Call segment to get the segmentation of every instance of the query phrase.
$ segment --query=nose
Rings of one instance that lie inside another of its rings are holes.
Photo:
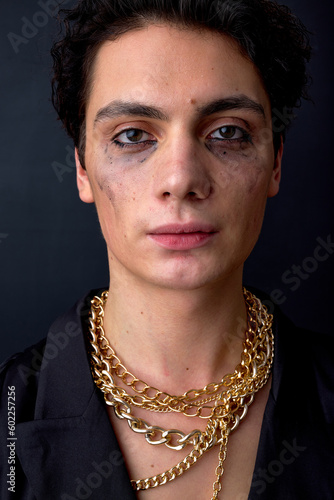
[[[190,200],[190,201],[203,200],[207,199],[213,191],[213,182],[209,170],[209,166],[205,160],[199,146],[195,140],[181,141],[177,140],[168,144],[161,150],[159,159],[157,159],[155,175],[155,186],[156,196],[161,199]]]

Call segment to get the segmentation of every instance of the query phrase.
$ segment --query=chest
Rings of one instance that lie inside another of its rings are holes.
[[[260,435],[263,416],[269,392],[269,383],[257,393],[254,403],[250,407],[247,415],[236,430],[230,434],[227,445],[226,458],[223,465],[224,471],[220,480],[221,492],[218,496],[219,499],[230,500],[247,500],[251,485]],[[109,416],[119,442],[130,478],[134,480],[153,477],[167,471],[175,472],[174,466],[182,462],[192,450],[190,444],[180,451],[170,450],[164,445],[149,445],[146,441],[144,435],[133,432],[124,420],[120,420],[114,415],[113,408],[108,408]],[[161,486],[144,490],[136,491],[136,497],[140,500],[173,500],[180,498],[184,500],[211,500],[213,493],[213,485],[217,478],[217,467],[219,463],[220,446],[216,445],[209,450],[190,467],[173,480]],[[164,416],[159,415],[155,418],[159,420],[163,417],[162,427],[171,428],[177,427],[189,433],[195,426],[191,418],[184,421],[184,417],[176,415]],[[184,466],[182,465],[176,468],[177,474]],[[174,418],[179,416],[179,420]]]

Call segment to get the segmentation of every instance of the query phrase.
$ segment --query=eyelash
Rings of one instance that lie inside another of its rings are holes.
[[[122,142],[116,139],[118,138],[124,134],[125,134],[132,131],[138,132],[142,132],[143,134],[150,135],[149,133],[144,131],[145,130],[134,128],[130,128],[125,130],[124,130],[115,136],[111,141],[114,144],[118,147],[123,149],[124,148],[128,147],[132,148],[144,145],[150,144],[154,144],[157,140],[148,140],[136,142],[130,143],[132,142],[126,143]]]
[[[252,139],[250,135],[247,131],[242,128],[235,125],[225,125],[223,126],[218,128],[211,132],[208,137],[210,140],[216,142],[217,142],[223,145],[226,145],[231,144],[229,145],[244,143],[252,143]],[[209,136],[213,136],[216,133],[223,129],[233,129],[234,131],[234,135],[239,132],[241,136],[234,139],[221,138],[216,138],[212,137],[211,140]]]
[[[253,143],[250,135],[247,131],[240,127],[233,125],[226,125],[216,129],[207,136],[210,141],[224,145],[232,145],[244,143]],[[158,141],[149,139],[143,141],[133,142],[126,143],[118,140],[119,137],[128,132],[139,132],[145,134],[149,136],[152,135],[144,130],[135,128],[129,128],[117,134],[111,141],[115,146],[122,149],[125,148],[135,148],[139,146],[153,145]],[[234,136],[237,132],[241,132],[241,136],[234,139],[214,138],[209,138],[214,134],[223,129],[230,129],[234,129]]]

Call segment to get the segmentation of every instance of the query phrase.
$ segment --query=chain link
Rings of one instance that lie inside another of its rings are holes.
[[[106,339],[101,322],[103,317],[103,305],[107,297],[107,292],[98,297],[95,305],[100,319],[96,326],[100,334],[100,354],[103,359],[109,362],[109,368],[112,373],[121,379],[123,383],[132,389],[139,396],[125,395],[126,401],[135,406],[143,407],[149,410],[166,412],[171,411],[181,412],[190,417],[208,418],[214,414],[214,407],[206,406],[208,402],[216,401],[225,394],[220,392],[225,387],[235,386],[252,372],[254,374],[261,364],[257,367],[256,362],[263,359],[262,365],[266,363],[270,352],[270,341],[267,335],[263,346],[263,335],[267,329],[272,317],[264,318],[264,309],[260,301],[252,294],[244,289],[245,300],[248,312],[248,327],[240,363],[233,374],[227,374],[219,383],[210,383],[202,389],[192,389],[180,396],[173,396],[147,384],[128,371]],[[204,394],[212,397],[212,399],[203,399],[198,402],[198,398]],[[262,314],[258,315],[260,306]],[[256,336],[253,331],[257,332]]]
[[[255,296],[244,289],[244,294],[248,317],[248,323],[240,362],[233,373],[225,375],[220,382],[207,384],[203,389],[192,389],[179,396],[169,394],[149,385],[136,377],[128,370],[118,357],[105,336],[103,328],[104,305],[109,293],[104,291],[100,297],[94,297],[91,302],[90,331],[92,374],[96,384],[103,393],[107,405],[112,406],[117,417],[127,421],[132,431],[144,435],[148,444],[157,446],[162,444],[171,449],[179,451],[189,444],[193,446],[192,451],[179,463],[166,471],[146,479],[132,480],[131,484],[135,490],[154,488],[177,478],[196,463],[209,449],[216,445],[220,445],[218,466],[215,471],[216,479],[213,485],[213,500],[217,499],[221,488],[221,478],[224,472],[223,464],[226,458],[228,437],[238,426],[245,417],[256,392],[262,388],[268,380],[273,360],[274,342],[272,331],[272,316]],[[187,434],[177,429],[166,430],[161,427],[151,425],[144,420],[133,415],[132,406],[159,412],[172,411],[181,413],[189,417],[200,417],[208,420],[205,431],[196,429]],[[128,394],[124,388],[115,384],[114,376],[120,379],[124,385],[131,388],[136,394]],[[206,405],[214,401],[214,406]]]
[[[221,479],[223,475],[224,471],[224,463],[226,459],[227,453],[227,446],[229,434],[229,430],[228,428],[222,439],[220,445],[219,456],[219,460],[218,465],[215,470],[216,478],[215,482],[213,484],[213,495],[211,500],[217,500],[218,498],[218,494],[221,490],[222,486],[221,483]]]

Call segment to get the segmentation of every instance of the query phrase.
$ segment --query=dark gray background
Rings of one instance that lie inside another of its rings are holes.
[[[50,102],[50,44],[57,31],[55,22],[45,9],[46,4],[52,9],[52,0],[44,0],[44,10],[37,0],[2,1],[0,6],[1,106],[0,246],[1,298],[1,337],[0,360],[44,337],[51,322],[89,289],[108,285],[108,274],[106,253],[94,208],[79,201],[76,191],[74,166],[71,142],[63,132]],[[311,93],[315,104],[305,102],[302,109],[297,111],[298,118],[290,131],[286,142],[281,193],[269,202],[262,235],[246,266],[245,281],[270,293],[275,289],[282,308],[297,324],[319,331],[332,332],[333,290],[332,283],[334,254],[328,254],[328,259],[320,262],[311,259],[321,237],[325,242],[329,235],[334,242],[333,205],[333,104],[332,63],[334,58],[332,28],[333,8],[330,0],[318,2],[301,0],[290,0],[286,2],[315,34],[313,41],[315,52],[311,68],[314,81]],[[303,266],[308,269],[295,290],[291,289],[294,283],[283,283],[283,272],[293,276],[292,265]],[[24,36],[26,42],[16,38],[16,51],[7,36]]]

